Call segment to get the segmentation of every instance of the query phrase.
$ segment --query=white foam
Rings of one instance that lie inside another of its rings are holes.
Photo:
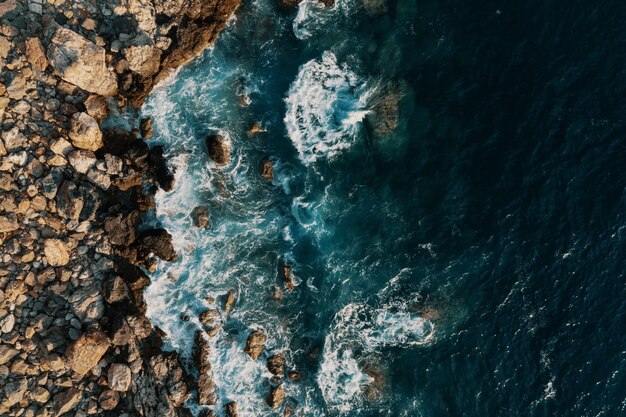
[[[328,51],[323,53],[321,59],[312,60],[301,66],[298,75],[290,87],[286,100],[287,110],[284,121],[290,138],[298,150],[301,160],[306,164],[314,163],[319,158],[332,158],[349,147],[357,140],[362,129],[362,121],[368,113],[368,101],[374,90],[366,81],[361,78],[345,64],[339,64],[335,55]]]

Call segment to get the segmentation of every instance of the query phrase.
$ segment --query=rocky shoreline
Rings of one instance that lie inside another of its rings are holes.
[[[143,289],[151,282],[141,268],[152,269],[157,257],[169,261],[177,257],[166,230],[138,230],[142,217],[154,208],[153,195],[157,186],[171,189],[173,178],[166,168],[162,147],[149,148],[145,141],[151,136],[150,120],[138,120],[136,111],[154,86],[213,43],[239,5],[239,0],[148,0],[75,2],[30,0],[6,0],[0,4],[0,230],[0,415],[15,416],[107,415],[114,416],[190,416],[183,404],[190,395],[192,385],[176,353],[162,351],[162,334],[146,319]],[[103,123],[113,113],[131,122],[125,127]],[[205,357],[208,346],[199,335],[200,358]],[[228,405],[227,414],[236,413],[236,404]],[[203,389],[200,394],[209,399],[211,392]]]

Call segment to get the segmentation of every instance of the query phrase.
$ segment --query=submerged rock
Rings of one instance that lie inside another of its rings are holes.
[[[209,135],[206,139],[206,145],[209,157],[218,165],[225,165],[231,162],[230,150],[223,136],[219,135]]]
[[[366,120],[373,130],[374,135],[381,137],[387,136],[397,129],[399,121],[400,101],[402,94],[399,85],[392,85],[384,89],[381,96],[375,103],[371,112],[366,116]]]
[[[245,351],[253,360],[257,360],[265,348],[265,344],[267,340],[267,336],[263,332],[259,331],[253,331],[249,336],[246,342]]]
[[[271,160],[267,159],[262,161],[261,172],[261,176],[264,180],[272,182],[273,178],[273,164]]]

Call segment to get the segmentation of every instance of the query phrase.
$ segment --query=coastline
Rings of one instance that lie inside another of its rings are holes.
[[[0,243],[3,249],[0,270],[0,414],[46,416],[101,414],[105,415],[180,416],[191,414],[182,405],[190,395],[191,383],[176,353],[162,351],[162,333],[146,319],[143,289],[151,282],[140,267],[150,269],[158,257],[171,261],[177,256],[165,230],[138,230],[142,215],[154,208],[153,195],[158,185],[167,190],[170,179],[159,146],[150,150],[145,142],[151,135],[150,121],[137,119],[137,111],[153,87],[213,43],[239,5],[239,0],[200,2],[194,1],[106,3],[43,3],[8,0],[0,3],[0,70],[0,121],[2,128],[0,147]],[[131,129],[101,125],[108,115],[117,112],[131,120]]]

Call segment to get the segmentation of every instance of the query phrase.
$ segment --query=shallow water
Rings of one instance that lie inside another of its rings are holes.
[[[268,353],[286,352],[289,368],[303,373],[301,382],[285,382],[287,401],[300,416],[562,416],[619,416],[626,412],[626,338],[625,241],[626,184],[624,34],[626,5],[616,2],[501,2],[340,0],[330,9],[307,0],[290,13],[268,0],[245,2],[216,45],[152,93],[142,112],[154,117],[155,143],[163,143],[176,173],[176,189],[157,195],[157,220],[172,233],[180,259],[173,264],[160,263],[146,294],[151,320],[168,333],[167,344],[189,360],[198,315],[210,305],[206,297],[218,298],[235,288],[237,304],[211,345],[219,405],[235,399],[243,416],[277,415],[265,403],[270,375],[264,363]],[[216,131],[225,136],[233,153],[231,163],[222,168],[209,161],[203,139]],[[242,350],[250,329],[263,329],[269,337],[265,356],[255,363]],[[195,229],[189,213],[199,205],[209,208],[211,227]],[[296,288],[288,292],[283,282],[281,262],[291,265]],[[381,109],[396,96],[399,116],[381,121]],[[275,174],[270,184],[259,176],[261,163],[270,158]],[[247,130],[257,122],[266,131],[250,137]],[[240,106],[240,95],[249,96],[250,106]]]

